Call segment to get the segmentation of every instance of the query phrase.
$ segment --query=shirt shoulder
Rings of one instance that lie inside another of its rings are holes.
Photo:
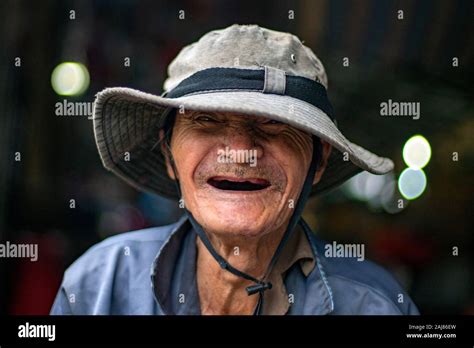
[[[120,314],[121,310],[132,311],[127,305],[128,291],[133,286],[135,292],[143,291],[147,295],[140,298],[148,299],[148,303],[134,303],[134,307],[150,308],[153,304],[150,291],[151,285],[150,270],[153,262],[161,247],[165,244],[169,237],[181,224],[181,220],[174,224],[123,233],[106,239],[94,245],[68,267],[64,275],[62,283],[52,310],[52,314],[62,314],[68,312],[72,314]]]
[[[148,228],[119,234],[108,238],[92,246],[69,267],[66,271],[66,275],[70,275],[76,273],[84,274],[84,270],[96,268],[107,263],[116,262],[122,256],[131,256],[137,246],[141,249],[139,253],[142,257],[149,254],[154,257],[162,245],[168,238],[174,229],[176,224],[164,226]],[[131,259],[139,261],[135,256]]]
[[[328,244],[314,236],[313,237],[318,253],[318,260],[321,264],[326,279],[331,289],[334,305],[334,314],[366,314],[370,315],[385,314],[405,315],[414,314],[419,314],[418,310],[410,297],[389,271],[373,262],[365,259],[361,260],[356,257],[327,257],[325,254],[325,246]]]

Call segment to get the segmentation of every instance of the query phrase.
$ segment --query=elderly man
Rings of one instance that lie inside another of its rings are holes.
[[[371,262],[350,257],[329,257],[324,254],[325,244],[314,235],[300,216],[309,196],[335,187],[363,169],[381,175],[393,169],[393,163],[388,159],[379,157],[348,141],[337,128],[331,105],[327,97],[327,77],[321,62],[297,37],[252,25],[234,26],[208,33],[197,42],[183,49],[170,66],[162,97],[126,88],[108,88],[97,96],[94,112],[94,132],[104,166],[136,188],[176,199],[185,215],[173,225],[122,234],[108,239],[91,248],[68,269],[52,309],[52,314],[386,314],[418,314],[417,309],[408,296],[388,273]]]

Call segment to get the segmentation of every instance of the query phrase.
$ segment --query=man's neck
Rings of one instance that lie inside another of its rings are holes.
[[[202,314],[210,314],[221,315],[225,314],[240,315],[251,315],[258,301],[258,294],[248,296],[245,287],[254,283],[237,276],[221,268],[199,238],[197,238],[197,284]],[[259,279],[263,276],[282,236],[283,231],[276,231],[259,239],[247,238],[240,243],[236,241],[223,240],[215,236],[209,236],[216,251],[231,265],[241,271]]]

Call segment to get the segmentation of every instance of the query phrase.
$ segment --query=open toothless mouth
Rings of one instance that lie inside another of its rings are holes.
[[[221,190],[234,191],[254,191],[263,190],[272,185],[268,180],[260,178],[241,178],[225,176],[215,176],[208,179],[207,182],[210,185],[216,188]]]

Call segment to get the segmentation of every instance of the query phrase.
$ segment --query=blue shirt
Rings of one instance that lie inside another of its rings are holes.
[[[111,237],[93,246],[66,270],[62,283],[50,313],[60,315],[68,314],[87,315],[165,315],[169,314],[184,315],[201,315],[196,279],[196,235],[187,219],[183,217],[175,224],[126,233]],[[287,292],[293,296],[287,315],[323,315],[327,314],[368,315],[389,314],[400,315],[419,314],[417,308],[406,293],[390,274],[379,266],[367,260],[359,261],[355,258],[325,257],[324,249],[326,244],[314,235],[306,224],[302,222],[303,230],[310,243],[316,262],[314,269],[306,276],[299,267],[291,267],[286,273],[284,282]]]

